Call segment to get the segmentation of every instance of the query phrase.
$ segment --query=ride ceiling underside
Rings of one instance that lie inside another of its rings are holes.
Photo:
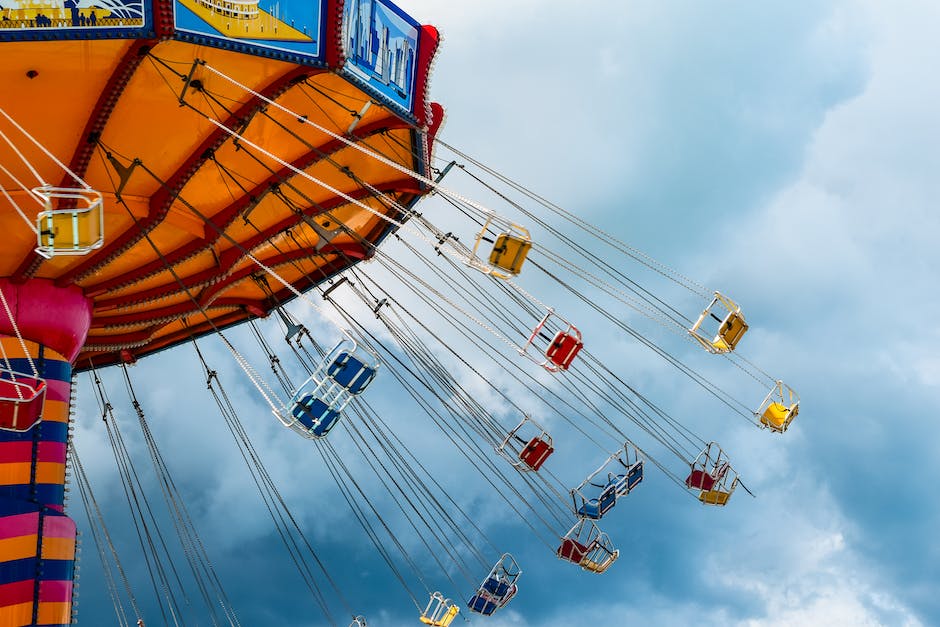
[[[257,280],[263,273],[250,253],[302,292],[373,253],[374,247],[394,226],[350,200],[363,203],[379,214],[399,219],[402,210],[427,191],[419,181],[316,128],[321,126],[421,174],[428,171],[430,144],[443,113],[425,100],[427,75],[437,39],[431,27],[419,28],[410,112],[341,70],[348,61],[342,40],[342,3],[326,2],[321,9],[324,22],[321,63],[300,63],[289,55],[260,56],[176,38],[156,5],[154,36],[135,39],[2,41],[0,108],[103,197],[105,244],[87,255],[44,258],[35,252],[37,236],[12,209],[1,211],[0,275],[19,285],[39,278],[60,287],[78,286],[93,303],[91,327],[75,366],[79,369],[130,360],[267,312],[293,297],[292,291],[274,279]],[[29,141],[15,143],[43,180],[54,186],[75,186],[59,167]],[[27,181],[31,174],[7,144],[0,144],[0,162]],[[24,208],[32,200],[6,176],[0,176],[7,193]],[[289,112],[265,102],[268,97]],[[0,125],[11,138],[16,132]]]

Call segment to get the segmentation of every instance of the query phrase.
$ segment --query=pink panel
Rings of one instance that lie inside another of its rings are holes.
[[[54,401],[64,401],[66,402],[70,400],[70,393],[71,381],[60,381],[53,379],[47,379],[47,388],[46,399]]]
[[[56,462],[63,463],[67,455],[67,447],[66,443],[46,441],[41,441],[38,446],[37,462]],[[27,455],[27,460],[31,458]],[[24,444],[32,444],[28,442]]]
[[[71,519],[65,516],[45,516],[43,522],[43,529],[42,533],[43,537],[74,538],[76,535],[76,525]]]
[[[39,602],[71,602],[73,585],[71,581],[54,581],[42,580],[39,585]]]
[[[39,523],[39,515],[37,511],[31,513],[21,514],[0,518],[0,539],[10,538],[34,534],[38,533]]]

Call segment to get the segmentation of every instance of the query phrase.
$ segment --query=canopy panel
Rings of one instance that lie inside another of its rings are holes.
[[[19,283],[38,278],[80,288],[94,303],[91,331],[76,365],[78,369],[132,359],[269,311],[294,293],[275,279],[259,282],[262,262],[298,290],[305,290],[370,255],[410,205],[428,190],[410,171],[428,172],[430,139],[442,119],[440,107],[428,105],[424,94],[429,65],[437,42],[434,29],[420,26],[389,2],[351,3],[321,2],[302,9],[303,19],[273,18],[259,2],[262,23],[200,14],[208,4],[160,1],[141,17],[90,15],[95,10],[14,12],[18,27],[0,31],[3,56],[0,129],[10,141],[0,141],[0,186],[5,191],[0,218],[6,245],[0,249],[0,275]],[[38,255],[36,217],[42,207],[30,190],[43,185],[73,189],[82,181],[101,194],[105,241],[85,255]],[[376,33],[392,24],[399,39],[391,55],[378,49]],[[350,143],[384,155],[393,165],[371,157]],[[247,35],[228,36],[232,25],[247,29]]]

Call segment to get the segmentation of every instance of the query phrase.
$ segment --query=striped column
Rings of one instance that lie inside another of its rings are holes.
[[[62,356],[34,342],[26,342],[40,375],[48,384],[41,422],[27,432],[19,433],[0,430],[0,626],[37,625],[68,625],[71,620],[72,584],[75,554],[75,523],[63,513],[69,421],[71,366]],[[17,338],[1,337],[0,341],[13,369],[19,372],[32,373]]]
[[[47,281],[37,280],[18,286],[0,278],[0,286],[12,312],[23,341],[16,337],[6,312],[0,308],[0,343],[12,370],[32,376],[28,354],[47,386],[41,421],[26,432],[0,431],[0,627],[40,626],[45,627],[63,627],[71,623],[76,541],[76,524],[64,513],[67,451],[70,432],[71,364],[84,341],[90,321],[91,306],[76,288],[57,288]]]

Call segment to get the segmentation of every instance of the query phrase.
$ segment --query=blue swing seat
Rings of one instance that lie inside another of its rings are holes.
[[[340,353],[327,370],[327,375],[353,395],[361,393],[373,379],[377,369],[369,367],[350,353],[345,351]]]
[[[631,490],[643,480],[644,464],[640,459],[628,472],[627,477],[627,484],[628,490]]]
[[[502,599],[509,591],[510,586],[508,582],[500,580],[494,577],[489,577],[483,584],[482,589]]]
[[[601,518],[605,514],[616,504],[617,491],[615,483],[606,486],[597,498],[590,499],[584,502],[577,512],[579,516],[596,520]]]
[[[293,406],[291,413],[294,418],[314,435],[319,436],[325,435],[336,423],[340,413],[329,406],[323,400],[312,395],[306,395]]]
[[[618,475],[612,479],[611,485],[615,486],[615,491],[618,497],[627,495],[643,480],[643,463],[641,459],[629,469],[627,473]]]
[[[499,605],[487,596],[478,593],[471,598],[468,603],[468,606],[471,611],[487,616],[491,615],[498,609]]]

